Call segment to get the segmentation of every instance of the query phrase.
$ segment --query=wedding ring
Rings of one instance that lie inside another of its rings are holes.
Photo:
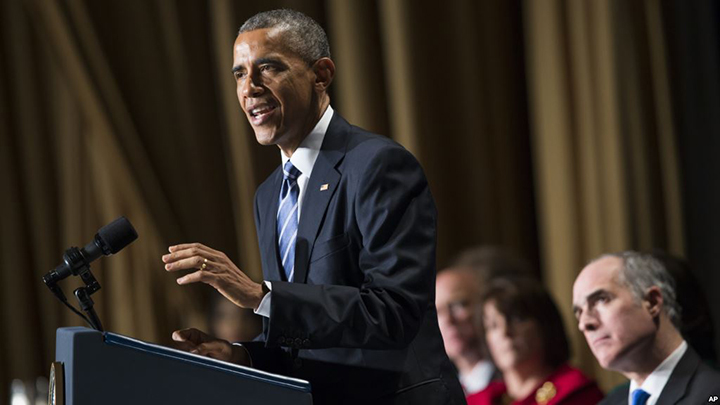
[[[203,261],[203,262],[200,268],[201,270],[205,270],[207,267],[207,261],[209,261],[205,258]]]

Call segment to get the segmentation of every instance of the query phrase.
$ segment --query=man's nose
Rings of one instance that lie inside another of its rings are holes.
[[[263,87],[257,74],[250,72],[247,77],[243,84],[242,91],[243,96],[248,97],[256,97],[263,93]]]
[[[578,320],[578,327],[581,332],[593,331],[597,329],[598,325],[598,321],[596,316],[587,312],[583,312],[580,316]]]

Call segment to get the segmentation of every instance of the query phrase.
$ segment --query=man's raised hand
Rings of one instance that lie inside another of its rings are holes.
[[[210,285],[235,304],[244,308],[256,309],[264,296],[262,285],[254,282],[243,272],[222,252],[210,248],[199,243],[192,243],[188,244],[181,244],[169,247],[169,253],[161,257],[167,271],[195,270],[177,279],[178,284],[184,285],[189,283],[202,282]]]

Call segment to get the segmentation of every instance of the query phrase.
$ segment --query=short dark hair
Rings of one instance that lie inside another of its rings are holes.
[[[483,295],[481,300],[483,309],[486,303],[492,302],[499,312],[507,319],[535,320],[540,330],[542,339],[545,363],[556,368],[567,362],[570,356],[570,348],[561,315],[553,299],[544,287],[534,279],[526,277],[512,279],[500,278],[493,280]]]
[[[238,34],[259,29],[276,28],[283,31],[285,36],[284,40],[290,48],[309,64],[313,64],[316,61],[324,57],[330,58],[330,48],[326,33],[318,23],[303,13],[289,9],[278,9],[262,12],[257,14],[248,19],[240,28]]]

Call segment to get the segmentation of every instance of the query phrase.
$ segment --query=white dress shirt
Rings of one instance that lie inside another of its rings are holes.
[[[458,376],[461,384],[466,396],[468,396],[485,389],[491,380],[495,369],[491,361],[483,360],[476,364],[470,372],[466,374],[459,374]]]
[[[302,173],[297,180],[299,190],[298,203],[298,223],[300,219],[302,204],[309,179],[318,156],[328,127],[334,113],[334,111],[329,104],[326,110],[314,128],[293,153],[292,157],[288,157],[281,151],[280,153],[283,167],[288,160]],[[264,296],[255,313],[269,318],[270,314],[270,305],[272,292],[270,291]],[[264,281],[269,290],[272,290],[272,284],[268,281]]]
[[[650,396],[645,405],[655,405],[663,389],[667,383],[673,371],[686,351],[688,347],[687,343],[683,340],[681,344],[645,379],[640,387],[635,381],[631,380],[628,396],[628,404],[632,404],[632,394],[635,389],[640,388],[650,394]]]

